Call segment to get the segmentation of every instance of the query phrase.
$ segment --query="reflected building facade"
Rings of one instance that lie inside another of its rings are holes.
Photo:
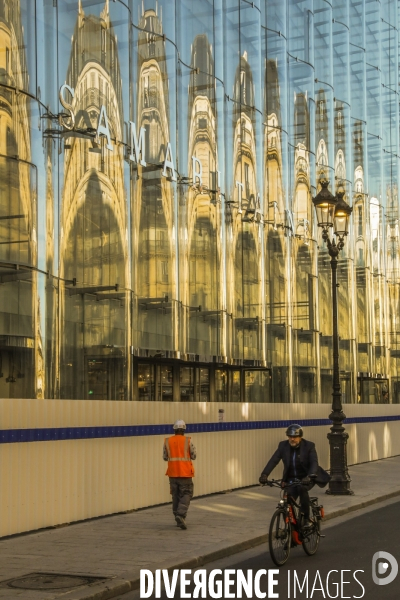
[[[125,336],[130,327],[125,296],[128,280],[128,265],[126,197],[123,171],[124,149],[118,141],[123,139],[124,124],[123,119],[122,85],[117,41],[107,1],[98,16],[85,13],[79,1],[76,22],[71,40],[71,53],[65,82],[75,92],[71,104],[75,120],[73,129],[62,137],[64,161],[60,219],[62,229],[59,244],[59,261],[61,286],[59,295],[60,333],[59,385],[61,398],[126,399],[126,385],[127,361]],[[104,140],[91,140],[89,134],[96,130],[102,107],[105,107],[113,150],[109,150]]]
[[[172,7],[167,0],[56,0],[0,0],[0,397],[31,398],[221,402],[330,403],[332,374],[332,309],[330,260],[317,226],[312,200],[325,176],[333,193],[341,189],[353,209],[351,232],[340,257],[338,301],[342,391],[345,403],[400,403],[399,105],[397,88],[399,11],[394,0],[338,0],[332,5],[323,0],[183,1]]]
[[[29,89],[29,75],[27,63],[23,21],[19,4],[5,0],[0,3],[0,42],[1,46],[0,79],[0,124],[1,129],[0,146],[0,292],[0,393],[2,397],[44,397],[43,364],[43,343],[40,326],[40,302],[38,296],[37,266],[38,254],[37,168],[32,161],[32,150],[29,124],[31,119],[31,100],[26,93]]]

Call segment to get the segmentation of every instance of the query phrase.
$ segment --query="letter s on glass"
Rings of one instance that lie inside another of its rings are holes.
[[[67,90],[70,94],[73,99],[74,97],[74,89],[65,83],[61,87],[59,91],[59,98],[60,102],[64,109],[66,109],[69,113],[69,117],[66,117],[65,114],[59,114],[59,124],[69,130],[73,129],[75,125],[75,116],[72,105],[65,100],[64,95],[64,90]],[[70,122],[69,122],[65,119],[70,119]]]

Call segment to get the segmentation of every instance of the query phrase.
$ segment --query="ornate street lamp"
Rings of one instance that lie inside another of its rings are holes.
[[[328,189],[329,181],[321,181],[322,188],[313,201],[317,213],[318,226],[322,228],[322,237],[327,246],[331,258],[332,286],[333,333],[333,378],[332,411],[329,417],[333,424],[328,436],[330,447],[330,469],[331,479],[327,493],[337,495],[349,495],[354,493],[351,489],[347,463],[347,443],[348,435],[343,426],[343,422],[346,417],[342,409],[342,399],[339,370],[339,342],[338,325],[337,278],[338,254],[344,246],[345,238],[348,234],[350,217],[352,209],[343,198],[344,192],[338,192],[336,197],[332,195]],[[332,226],[337,240],[329,238],[329,230]]]

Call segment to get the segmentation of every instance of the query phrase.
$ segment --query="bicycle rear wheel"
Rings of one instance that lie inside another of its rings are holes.
[[[320,537],[320,521],[314,517],[311,522],[313,524],[310,528],[302,532],[302,546],[306,554],[310,556],[314,555],[317,551],[319,545]]]
[[[279,508],[272,516],[269,531],[269,548],[271,557],[274,563],[278,566],[285,564],[289,557],[291,546],[291,526],[287,515],[285,511]]]

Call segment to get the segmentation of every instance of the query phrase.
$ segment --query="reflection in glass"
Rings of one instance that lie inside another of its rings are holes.
[[[173,370],[172,366],[166,365],[158,366],[156,375],[157,379],[157,401],[173,401]]]
[[[282,109],[280,90],[279,73],[276,60],[270,59],[267,63],[265,78],[265,111],[267,118],[265,132],[264,147],[266,168],[265,179],[265,197],[269,198],[266,217],[269,225],[266,237],[266,291],[267,351],[268,361],[272,366],[273,378],[273,398],[275,402],[287,402],[289,398],[289,387],[287,379],[288,365],[289,360],[287,339],[288,329],[288,311],[287,296],[288,292],[287,277],[287,246],[281,225],[284,220],[285,208],[284,169],[282,149],[283,138],[281,121]]]
[[[220,207],[218,190],[219,182],[217,159],[216,119],[217,121],[213,53],[206,35],[199,35],[193,41],[191,59],[192,66],[189,83],[188,122],[189,150],[187,154],[189,179],[186,208],[187,214],[187,246],[189,250],[189,256],[187,260],[188,275],[184,293],[185,303],[189,308],[188,351],[205,355],[219,355],[218,336],[221,319],[219,304],[218,258],[221,254],[221,245],[217,232],[220,227]]]
[[[238,358],[251,359],[260,359],[260,338],[261,322],[260,299],[260,238],[257,234],[257,228],[254,223],[259,200],[258,195],[256,170],[255,105],[254,85],[252,71],[247,59],[247,54],[245,50],[236,71],[234,90],[233,126],[234,130],[233,165],[233,197],[237,208],[232,225],[232,247],[234,254],[233,270],[234,290],[233,306],[234,324],[233,355]]]
[[[199,401],[205,402],[210,400],[210,370],[207,368],[201,368],[196,371],[198,375],[199,389]]]
[[[180,369],[180,400],[188,402],[206,402],[210,400],[210,372],[208,368],[189,367],[183,366]]]
[[[224,369],[215,369],[215,402],[226,402],[229,400],[228,395],[228,372]]]
[[[155,401],[155,367],[153,364],[139,363],[138,366],[138,399],[144,401]]]
[[[30,126],[31,100],[25,93],[17,90],[29,90],[29,77],[26,53],[26,44],[20,4],[18,0],[12,3],[4,0],[0,5],[0,223],[0,397],[21,398],[44,397],[43,344],[41,325],[41,307],[38,299],[37,254],[37,168],[32,162]]]
[[[246,370],[244,373],[245,395],[245,402],[271,402],[271,375],[269,371],[250,371]]]
[[[125,322],[127,311],[123,290],[125,286],[127,261],[125,207],[125,193],[123,179],[123,151],[121,145],[108,150],[104,136],[94,146],[87,135],[71,136],[64,142],[64,184],[61,215],[62,233],[60,252],[60,274],[65,282],[62,288],[63,317],[61,339],[60,394],[62,398],[89,398],[95,394],[98,399],[120,400],[126,398]],[[111,139],[122,140],[123,122],[122,86],[116,37],[109,11],[109,6],[107,1],[99,17],[85,12],[80,4],[71,43],[72,47],[66,82],[75,92],[72,102],[77,127],[82,131],[96,130],[102,106],[106,108]],[[104,365],[98,370],[96,364]]]
[[[400,403],[400,267],[399,212],[398,7],[395,2],[305,0],[215,3],[208,0],[169,2],[165,0],[61,0],[47,2],[0,0],[0,397],[117,400],[330,402],[332,367],[332,309],[329,258],[315,223],[312,202],[325,176],[334,194],[341,188],[353,210],[352,229],[339,261],[338,307],[343,401],[348,402]],[[136,155],[133,125],[141,147],[141,162]],[[167,151],[175,169],[163,170]]]
[[[294,108],[294,119],[293,140],[295,145],[294,152],[294,187],[293,212],[298,225],[296,231],[298,242],[294,244],[292,259],[293,263],[294,308],[293,317],[293,351],[295,402],[313,402],[317,401],[319,381],[316,372],[317,361],[316,350],[316,333],[317,327],[316,304],[316,276],[314,256],[314,244],[310,244],[309,240],[312,220],[311,202],[310,137],[310,116],[306,94],[300,92],[296,97]],[[323,132],[325,106],[323,94],[317,106],[317,114],[319,114],[319,129]]]
[[[173,326],[176,292],[176,272],[174,268],[175,252],[175,230],[174,198],[171,184],[161,174],[165,151],[170,139],[169,122],[169,85],[167,68],[166,43],[164,39],[161,18],[156,9],[149,9],[141,13],[136,55],[138,74],[136,125],[138,133],[141,128],[145,129],[146,166],[132,166],[132,177],[134,181],[132,223],[137,240],[137,260],[136,279],[132,283],[138,298],[137,346],[144,348],[174,349]]]
[[[229,379],[229,396],[231,402],[241,402],[241,388],[240,390],[241,382],[241,372],[238,370],[228,371]],[[257,397],[257,402],[259,401]]]
[[[192,402],[195,400],[195,369],[192,367],[181,367],[180,372],[180,397],[181,401]]]

